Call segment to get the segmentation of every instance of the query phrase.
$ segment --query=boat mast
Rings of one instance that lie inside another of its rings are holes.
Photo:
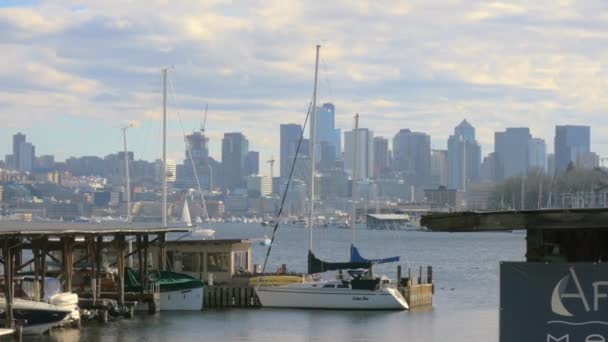
[[[162,176],[162,183],[161,187],[162,199],[162,223],[163,227],[167,227],[167,188],[166,171],[167,173],[166,164],[166,115],[167,93],[167,68],[162,69],[163,79],[163,109],[162,132]]]
[[[131,127],[131,124],[122,128],[123,138],[124,152],[125,174],[125,187],[127,206],[126,210],[127,214],[127,223],[131,223],[132,220],[131,215],[131,192],[130,181],[129,166],[129,162],[127,146],[127,129]]]
[[[355,126],[353,140],[354,140],[353,159],[352,185],[351,195],[352,197],[351,229],[352,233],[352,243],[354,246],[355,238],[355,231],[356,213],[357,183],[357,173],[358,167],[357,163],[358,137],[358,125],[359,115],[358,112],[355,116]]]
[[[314,206],[314,194],[315,186],[314,182],[315,174],[315,154],[316,132],[316,101],[317,89],[318,67],[320,45],[316,45],[316,50],[315,67],[313,96],[311,117],[310,124],[310,159],[311,163],[310,170],[310,192],[309,215],[309,225],[310,235],[309,248],[312,252],[313,244],[313,237],[312,232],[314,224],[313,220]]]

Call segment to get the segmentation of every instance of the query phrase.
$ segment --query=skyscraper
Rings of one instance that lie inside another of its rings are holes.
[[[185,156],[184,165],[182,169],[182,174],[180,174],[179,184],[186,187],[194,187],[198,186],[196,179],[197,175],[201,187],[209,189],[212,181],[212,173],[209,163],[209,154],[208,145],[209,139],[205,136],[203,128],[199,131],[196,131],[191,134],[186,136],[186,141],[187,145],[185,149]]]
[[[588,126],[562,125],[564,126],[556,126],[554,146],[556,172],[565,171],[571,161],[575,166],[583,164],[582,160],[587,160],[590,152],[590,127]]]
[[[544,140],[539,138],[532,138],[529,143],[529,169],[536,169],[545,172],[547,168],[547,162],[546,145]]]
[[[359,128],[357,136],[357,179],[362,179],[371,178],[373,174],[374,151],[373,142],[373,132],[365,128]],[[354,137],[355,130],[344,132],[345,151],[344,154],[344,168],[352,177],[354,169],[354,154],[355,150]]]
[[[248,175],[258,175],[259,173],[259,152],[255,151],[249,151],[246,156],[245,165],[245,174]]]
[[[242,133],[225,133],[222,142],[222,164],[224,188],[231,190],[245,186],[245,162],[248,151],[248,141]]]
[[[16,133],[18,134],[13,135],[13,146],[12,144],[13,151],[14,165],[8,166],[18,170],[20,169],[21,162],[20,159],[20,145],[26,141],[26,137],[25,135],[21,133]]]
[[[430,136],[421,132],[413,132],[408,129],[402,129],[393,137],[393,170],[400,173],[405,176],[408,183],[414,186],[426,186],[430,185],[431,176],[431,157]]]
[[[373,166],[374,170],[373,175],[376,178],[387,172],[389,164],[389,160],[388,139],[381,137],[374,137],[373,143],[374,149],[374,161]]]
[[[326,142],[334,146],[335,150],[335,157],[338,158],[341,150],[340,141],[340,130],[335,128],[335,106],[331,103],[324,103],[321,107],[317,107],[316,116],[316,139],[317,149],[315,153],[320,152],[320,142]]]
[[[35,147],[31,143],[27,142],[23,142],[19,144],[19,161],[18,168],[20,171],[24,171],[28,172],[32,171],[34,165],[35,155]]]
[[[440,186],[447,186],[448,180],[448,169],[447,165],[448,163],[448,150],[432,150],[431,155],[431,184],[432,188],[436,188]]]
[[[496,173],[496,180],[502,180],[511,177],[527,173],[529,166],[529,145],[532,138],[528,127],[520,127],[518,128],[508,128],[503,132],[495,132]]]
[[[467,182],[478,180],[480,176],[481,158],[481,148],[475,139],[475,128],[464,119],[454,130],[454,134],[449,137],[448,142],[447,160],[448,166],[448,187],[452,189],[465,190]]]
[[[280,176],[287,179],[296,151],[298,142],[302,134],[302,126],[297,124],[280,124]]]

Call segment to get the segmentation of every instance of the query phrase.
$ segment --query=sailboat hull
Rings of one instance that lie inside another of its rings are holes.
[[[315,309],[356,310],[405,310],[409,308],[407,303],[400,293],[393,289],[389,288],[371,291],[369,290],[355,290],[348,288],[342,289],[338,288],[332,289],[317,288],[308,286],[305,284],[299,284],[295,285],[291,285],[271,287],[261,287],[256,290],[261,303],[263,307],[288,308]]]

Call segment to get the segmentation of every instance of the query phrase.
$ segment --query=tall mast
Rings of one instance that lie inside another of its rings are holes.
[[[315,65],[314,84],[312,110],[310,122],[310,158],[311,162],[310,171],[310,192],[309,215],[309,225],[310,235],[309,248],[312,252],[313,244],[313,237],[312,232],[314,224],[313,220],[314,208],[314,194],[315,186],[314,182],[315,174],[315,156],[316,134],[316,101],[317,89],[318,67],[320,45],[316,45],[316,52]]]
[[[125,174],[125,187],[127,206],[126,210],[127,214],[127,222],[130,224],[132,220],[131,215],[131,192],[130,181],[129,166],[129,162],[127,146],[127,130],[130,126],[130,125],[122,128],[123,138],[124,152]]]
[[[167,173],[166,164],[166,116],[167,94],[167,68],[162,69],[163,79],[163,109],[162,132],[162,179],[161,191],[162,195],[162,223],[163,227],[167,227],[167,188],[166,171]]]
[[[358,145],[358,125],[359,115],[358,112],[355,116],[355,125],[354,134],[353,141],[354,139],[353,160],[352,185],[352,189],[351,193],[352,197],[351,229],[352,233],[352,243],[354,246],[355,238],[355,230],[356,214],[357,184],[357,169],[358,171],[357,159],[358,151],[357,153]]]

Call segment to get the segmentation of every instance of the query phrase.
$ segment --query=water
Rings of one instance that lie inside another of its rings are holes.
[[[141,314],[130,320],[119,320],[106,325],[88,323],[80,330],[60,330],[33,340],[46,341],[187,341],[194,340],[227,341],[371,341],[381,340],[479,342],[497,341],[498,337],[498,269],[500,260],[516,261],[523,260],[525,251],[525,238],[523,234],[500,233],[443,233],[357,230],[356,244],[364,258],[376,258],[400,255],[405,277],[409,266],[416,277],[419,266],[433,265],[435,275],[436,292],[433,310],[402,312],[367,312],[252,309],[207,310],[203,312],[164,312],[153,316]],[[308,247],[308,230],[299,228],[281,228],[277,235],[266,270],[272,271],[285,262],[290,271],[305,272]],[[327,229],[314,231],[313,251],[322,259],[330,261],[348,260],[351,235],[349,230]],[[264,234],[270,235],[270,229],[255,225],[224,225],[215,225],[217,238],[263,238]],[[256,241],[253,247],[253,263],[262,264],[267,248]],[[396,264],[375,266],[374,274],[396,276]]]

